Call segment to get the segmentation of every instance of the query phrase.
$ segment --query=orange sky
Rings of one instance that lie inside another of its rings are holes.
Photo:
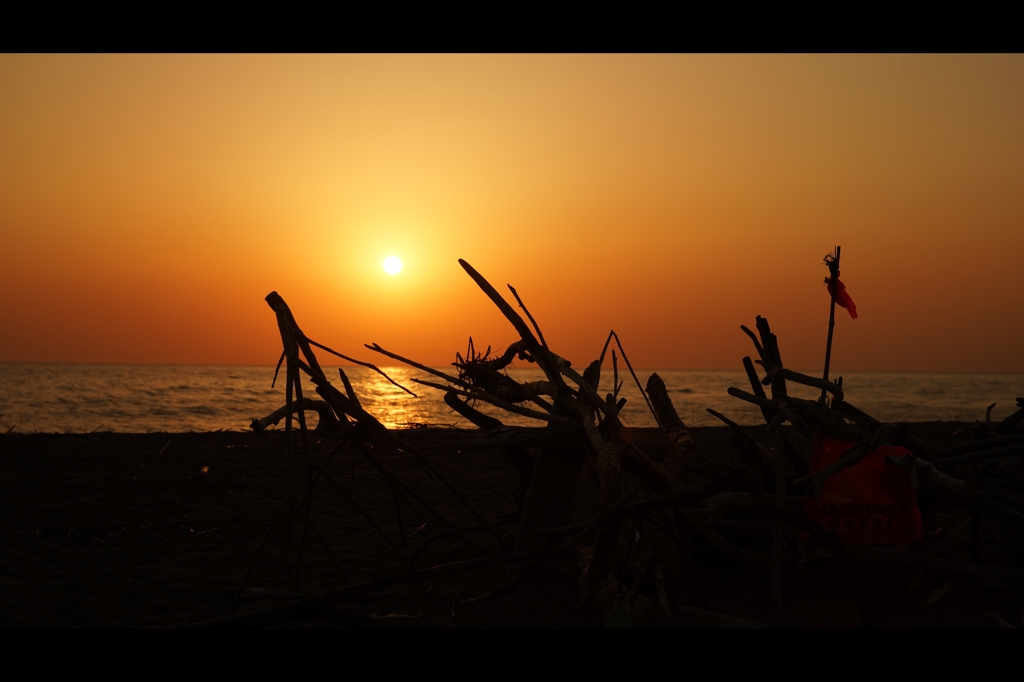
[[[596,357],[609,327],[618,330],[635,365],[651,368],[735,368],[751,347],[737,327],[763,313],[779,335],[786,364],[809,369],[821,366],[828,308],[821,257],[836,244],[843,245],[843,275],[862,317],[854,322],[840,310],[832,367],[843,370],[1024,372],[1024,269],[1024,56],[29,56],[5,55],[0,67],[0,362],[273,363],[281,345],[264,295],[279,290],[311,337],[365,359],[380,360],[360,345],[372,341],[430,364],[448,364],[471,333],[480,347],[512,342],[513,332],[455,262],[465,257],[496,285],[515,284],[556,351],[580,365]],[[390,253],[403,258],[405,269],[392,278],[380,266]]]

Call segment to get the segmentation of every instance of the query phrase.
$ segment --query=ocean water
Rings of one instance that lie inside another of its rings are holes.
[[[252,418],[265,416],[284,403],[283,378],[271,389],[274,367],[259,366],[8,364],[0,364],[0,433],[10,428],[20,433],[167,432],[246,430]],[[997,403],[992,419],[1000,419],[1015,411],[1015,398],[1024,395],[1024,374],[850,373],[843,374],[847,400],[883,421],[983,421],[987,405]],[[426,372],[403,367],[383,368],[393,379],[417,394],[415,398],[399,389],[371,370],[355,367],[345,369],[364,407],[391,428],[421,424],[471,426],[444,404],[441,391],[414,383],[413,379],[433,379]],[[743,371],[654,370],[661,376],[681,417],[690,426],[720,425],[704,408],[712,408],[743,424],[763,423],[759,410],[726,394],[728,386],[750,390]],[[638,427],[656,425],[628,372],[623,374],[621,395],[628,400],[621,416],[628,425]],[[481,409],[512,425],[539,425],[543,423],[478,404]],[[511,369],[510,374],[520,380],[542,379],[537,369]],[[816,398],[815,390],[790,384],[794,396]],[[601,394],[612,390],[611,368],[602,373]],[[333,383],[342,388],[336,368],[324,367]],[[644,384],[652,370],[642,370],[637,372]],[[306,382],[303,392],[315,398],[312,386]],[[310,413],[310,424],[316,424],[316,413]]]

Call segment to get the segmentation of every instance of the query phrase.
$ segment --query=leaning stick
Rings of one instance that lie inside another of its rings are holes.
[[[664,382],[657,373],[653,373],[648,380],[648,388],[655,412],[664,432],[669,439],[671,449],[660,468],[670,485],[684,474],[686,465],[695,446],[692,436],[679,416],[671,401]]]
[[[544,348],[549,348],[539,327],[539,326],[530,312],[521,299],[516,290],[511,284],[507,284],[508,288],[510,289],[519,305],[524,311],[536,331],[539,338],[540,342]]]
[[[614,330],[611,330],[606,340],[601,353],[599,357],[599,361],[603,364],[604,359],[612,338],[614,334]]]
[[[340,366],[339,369],[339,374],[349,398],[353,403],[361,408],[362,407],[357,395],[347,375]]]
[[[276,365],[271,387],[273,389],[275,386],[279,371],[282,364],[285,359],[286,355],[286,351],[282,351],[282,353]]]
[[[770,399],[763,395],[756,396],[741,390],[734,387],[731,387],[726,390],[728,394],[739,399],[753,404],[764,409],[776,410],[780,407],[775,401]]]
[[[462,258],[457,261],[488,297],[497,306],[499,310],[513,326],[527,345],[527,349],[539,356],[542,347],[533,333],[522,318],[484,277]]]
[[[827,391],[840,401],[844,400],[844,393],[839,386],[829,381],[806,375],[791,370],[776,366],[767,360],[759,360],[755,363],[762,365],[766,372],[766,376],[762,383],[768,385],[780,378],[801,384],[822,389],[823,393]]]
[[[646,392],[640,382],[627,356],[620,340],[616,332],[612,330],[609,335],[613,336],[632,377],[638,388],[657,424],[662,428],[662,424]]]
[[[765,355],[761,360],[771,363],[780,369],[784,368],[777,337],[771,330],[767,319],[759,315],[755,319],[757,329],[760,335]],[[771,382],[773,400],[787,397],[785,378],[777,375]]]
[[[311,339],[305,338],[310,344],[341,358],[354,363],[355,364],[369,368],[386,378],[392,384],[417,398],[416,394],[395,381],[384,372],[374,365],[370,363],[363,362],[342,354],[314,341]]]
[[[276,312],[282,336],[286,341],[286,350],[290,351],[288,356],[289,366],[295,366],[293,383],[298,386],[298,369],[300,365],[307,372],[323,397],[334,406],[335,402],[358,420],[360,424],[383,436],[411,455],[428,471],[438,478],[470,513],[483,524],[483,518],[462,494],[414,447],[404,442],[366,411],[341,394],[325,377],[307,343],[302,340],[303,349],[312,364],[312,368],[304,366],[297,356],[296,345],[291,334],[291,327],[295,328],[301,336],[286,304],[276,292],[272,292],[267,298],[268,303]],[[287,426],[290,427],[290,394]],[[303,414],[299,412],[300,421],[304,424]],[[305,449],[305,431],[303,431],[304,445]]]
[[[471,385],[458,378],[422,364],[389,351],[383,348],[376,343],[364,344],[365,347],[373,351],[394,359],[460,386],[471,388]]]
[[[754,345],[759,357],[763,360],[766,357],[764,349],[758,338],[749,328],[744,325],[739,326],[743,332],[750,338]]]
[[[289,473],[289,488],[295,493],[295,483],[292,464],[294,447],[292,440],[292,392],[293,388],[299,405],[304,404],[299,371],[300,361],[297,354],[300,348],[312,367],[325,382],[323,372],[297,324],[289,308],[283,299],[275,290],[264,298],[276,316],[287,360],[286,377],[286,436],[288,451]],[[296,582],[298,582],[302,555],[305,543],[306,527],[311,521],[308,504],[311,496],[313,481],[307,434],[307,428],[304,411],[300,409],[297,413],[300,428],[302,447],[307,469],[307,485],[305,504],[300,505],[306,516],[300,543],[296,573]],[[330,556],[330,550],[314,523],[314,529]]]
[[[767,397],[760,379],[757,377],[757,373],[749,356],[745,356],[742,361],[751,387],[757,397],[767,400]],[[771,421],[775,413],[774,409],[762,406],[761,411],[766,423]]]
[[[995,500],[984,491],[961,480],[938,471],[933,465],[924,460],[913,455],[906,455],[898,458],[886,457],[886,465],[897,466],[913,470],[920,484],[931,497],[949,499],[977,513],[984,514],[998,521],[1006,523],[1018,532],[1024,531],[1024,515]]]
[[[830,359],[832,346],[835,321],[835,312],[836,296],[838,289],[838,276],[840,263],[841,247],[837,245],[834,259],[827,263],[829,269],[832,282],[829,324],[825,359],[823,376],[823,380],[828,381],[830,365]],[[823,388],[819,402],[824,403],[826,395],[826,389]]]

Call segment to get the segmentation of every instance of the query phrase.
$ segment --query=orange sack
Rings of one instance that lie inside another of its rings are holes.
[[[855,465],[832,476],[822,485],[821,501],[808,497],[806,504],[806,514],[825,528],[834,532],[840,541],[848,543],[887,544],[905,544],[923,540],[922,519],[908,472],[903,468],[886,466],[885,457],[900,457],[910,453],[905,448],[893,446],[880,446]],[[856,444],[839,441],[816,433],[812,457],[811,472],[817,472],[837,462],[843,454]]]

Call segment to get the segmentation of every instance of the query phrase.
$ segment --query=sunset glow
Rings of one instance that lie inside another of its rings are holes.
[[[858,305],[859,319],[837,318],[834,371],[1024,371],[1017,345],[1024,332],[1024,191],[1024,56],[576,55],[463,56],[1,55],[0,60],[0,362],[76,362],[273,364],[281,352],[278,329],[263,296],[280,291],[312,337],[352,355],[372,341],[433,366],[450,363],[471,334],[480,348],[513,342],[514,332],[456,262],[463,257],[509,297],[505,283],[514,284],[553,347],[581,367],[598,355],[610,327],[616,329],[637,367],[732,368],[751,350],[739,327],[764,314],[785,343],[787,367],[821,367],[828,314],[822,257],[837,244],[843,245],[842,278]],[[396,244],[407,267],[398,277],[381,274]]]

